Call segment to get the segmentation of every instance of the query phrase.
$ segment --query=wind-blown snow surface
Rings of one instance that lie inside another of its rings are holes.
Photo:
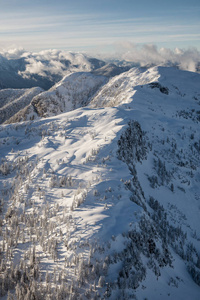
[[[152,68],[145,72],[133,69],[112,79],[101,89],[93,99],[90,107],[81,108],[56,116],[20,124],[0,125],[0,153],[2,161],[0,167],[0,178],[2,219],[1,224],[1,275],[0,286],[2,295],[15,289],[17,299],[33,296],[54,299],[142,299],[199,299],[200,295],[200,223],[199,219],[200,207],[200,167],[200,138],[199,134],[200,112],[200,78],[198,74],[181,71],[171,68]]]

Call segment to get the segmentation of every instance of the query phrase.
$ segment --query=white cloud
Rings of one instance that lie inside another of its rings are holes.
[[[8,59],[24,58],[26,62],[26,67],[25,71],[19,71],[19,74],[25,78],[29,78],[31,75],[36,74],[42,76],[46,76],[47,73],[49,77],[50,76],[56,74],[63,76],[69,72],[67,63],[65,66],[65,60],[69,61],[71,69],[71,71],[78,69],[80,71],[82,70],[87,71],[91,71],[91,64],[85,55],[80,53],[75,53],[64,51],[54,49],[46,50],[38,52],[33,52],[35,53],[28,52],[21,48],[20,49],[14,48],[12,49],[5,49],[0,51],[0,54]]]
[[[113,50],[112,54],[108,54],[106,57],[107,59],[111,58],[115,58],[117,59],[140,64],[141,66],[152,65],[176,65],[185,70],[193,71],[195,72],[200,61],[200,51],[194,48],[185,49],[175,48],[174,50],[167,48],[159,48],[155,45],[151,44],[146,44],[142,46],[137,45],[133,43],[127,42],[119,42],[121,43],[116,43],[112,45]]]
[[[11,48],[7,48],[0,50],[0,54],[7,58],[8,59],[17,59],[23,57],[25,54],[25,56],[29,54],[29,53],[22,48],[13,47]]]
[[[185,70],[196,71],[197,67],[200,62],[200,52],[194,48],[185,49],[175,48],[174,50],[167,48],[159,48],[152,44],[146,44],[142,46],[126,41],[120,41],[109,46],[112,47],[112,52],[109,48],[109,54],[96,55],[93,52],[93,56],[102,59],[117,59],[126,61],[136,63],[142,66],[151,65],[176,65]],[[0,54],[9,59],[13,59],[24,57],[27,63],[26,66],[26,70],[20,73],[23,77],[28,77],[33,74],[38,74],[45,77],[46,73],[50,74],[59,74],[64,76],[69,70],[62,60],[68,60],[73,65],[79,65],[79,69],[90,71],[91,69],[91,65],[87,58],[84,54],[52,49],[33,53],[25,51],[23,48],[14,48],[12,49],[5,49],[0,52]]]

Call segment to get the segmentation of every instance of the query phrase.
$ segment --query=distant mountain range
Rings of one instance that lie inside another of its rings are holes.
[[[0,56],[0,89],[11,88],[17,89],[18,88],[25,88],[40,87],[45,90],[47,90],[53,86],[56,83],[61,80],[64,76],[74,72],[81,72],[85,71],[89,72],[93,72],[99,75],[104,75],[110,77],[118,74],[128,69],[128,67],[120,67],[114,64],[107,63],[101,60],[93,58],[88,57],[82,54],[76,54],[70,53],[69,57],[54,57],[56,58],[48,57],[48,58],[40,56],[39,57],[33,54],[30,54],[25,57],[10,59],[1,55]]]

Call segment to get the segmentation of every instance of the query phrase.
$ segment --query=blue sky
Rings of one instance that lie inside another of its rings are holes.
[[[92,52],[109,51],[116,47],[129,47],[129,43],[140,44],[153,44],[159,47],[176,48],[174,47],[184,48],[195,47],[200,51],[200,0],[167,0],[163,1],[151,0],[81,0],[39,0],[0,0],[0,48],[18,47],[22,47],[30,51],[37,51],[47,49],[55,49]]]

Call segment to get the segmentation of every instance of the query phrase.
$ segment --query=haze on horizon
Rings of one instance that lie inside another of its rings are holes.
[[[161,3],[157,0],[152,1],[144,0],[139,1],[131,0],[104,0],[100,1],[84,0],[68,1],[60,0],[56,1],[50,0],[38,0],[32,1],[28,0],[0,0],[1,9],[0,12],[0,49],[16,48],[21,47],[29,51],[39,51],[47,49],[57,49],[71,51],[80,51],[94,53],[105,52],[110,53],[117,50],[129,50],[134,45],[153,44],[159,48],[163,48],[175,49],[176,47],[184,49],[193,48],[200,50],[200,4],[199,0],[169,0]]]

